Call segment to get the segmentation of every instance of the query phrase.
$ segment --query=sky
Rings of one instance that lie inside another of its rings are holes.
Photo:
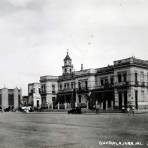
[[[97,68],[113,64],[113,61],[134,56],[141,59],[148,60],[148,56],[147,52],[148,46],[148,12],[147,8],[148,4],[148,0],[0,0],[0,76],[0,87],[16,88],[14,87],[22,88],[23,95],[27,95],[27,89],[28,83],[39,82],[40,76],[49,75],[61,75],[62,73],[63,60],[66,55],[67,49],[69,49],[69,53],[75,70],[80,70],[81,64],[83,64],[85,68]]]

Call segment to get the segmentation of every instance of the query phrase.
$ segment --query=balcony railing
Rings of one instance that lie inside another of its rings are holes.
[[[128,86],[129,86],[130,83],[128,82],[118,82],[114,84],[115,87]]]
[[[95,89],[107,89],[115,87],[114,86],[114,84],[106,84],[102,85],[99,85],[95,86]]]
[[[61,90],[58,91],[61,92],[71,92],[75,90],[71,88],[65,88]]]
[[[87,93],[89,91],[88,88],[84,87],[80,87],[82,88],[78,88],[76,89],[77,93]]]

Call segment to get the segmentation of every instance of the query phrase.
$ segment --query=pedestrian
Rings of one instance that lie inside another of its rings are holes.
[[[122,112],[125,113],[125,107],[123,105],[122,110]]]
[[[131,106],[131,112],[134,117],[135,107],[133,106]]]
[[[127,107],[128,117],[130,114],[130,106]]]

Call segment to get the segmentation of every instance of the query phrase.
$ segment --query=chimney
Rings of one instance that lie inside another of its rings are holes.
[[[81,72],[83,69],[83,64],[81,64]]]

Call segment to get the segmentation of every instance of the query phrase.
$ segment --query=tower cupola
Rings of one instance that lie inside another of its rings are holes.
[[[69,74],[73,72],[73,70],[72,59],[70,58],[68,50],[67,49],[67,54],[65,58],[64,59],[64,66],[62,66],[63,72],[63,74]]]

